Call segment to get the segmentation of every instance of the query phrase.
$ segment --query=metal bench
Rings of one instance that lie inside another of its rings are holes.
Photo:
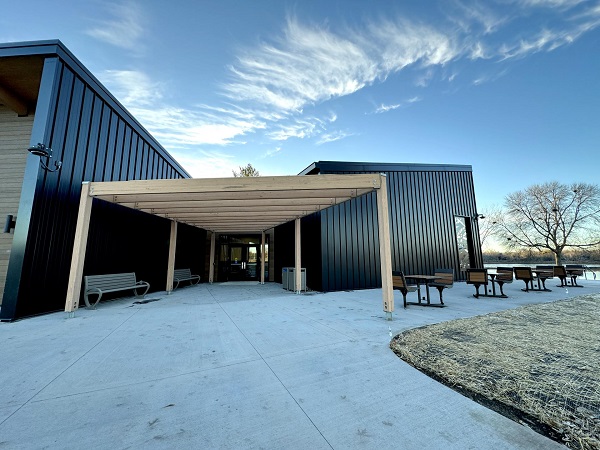
[[[180,282],[185,281],[190,281],[190,285],[197,285],[200,281],[200,275],[191,275],[191,269],[174,269],[174,278],[173,280],[175,284],[173,290],[177,288]]]
[[[149,283],[142,281],[136,281],[135,273],[121,273],[117,274],[91,275],[84,277],[84,301],[88,309],[94,309],[102,297],[104,293],[114,292],[128,290],[132,289],[136,297],[144,297],[150,287]],[[89,295],[98,295],[97,299],[93,305],[90,304]],[[139,295],[136,291],[141,288],[145,288],[144,294]]]

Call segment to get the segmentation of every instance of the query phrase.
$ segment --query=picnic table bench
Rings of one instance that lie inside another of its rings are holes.
[[[142,281],[137,281],[135,273],[130,273],[107,274],[99,275],[90,275],[84,277],[84,301],[88,309],[94,309],[99,302],[104,293],[115,292],[129,290],[133,290],[136,297],[144,297],[150,287],[149,283]],[[98,295],[97,301],[91,305],[89,299],[89,295]],[[144,294],[139,295],[136,291],[141,288],[145,288]]]
[[[442,269],[436,268],[434,271],[435,278],[433,282],[429,283],[429,286],[437,288],[439,292],[440,300],[441,305],[444,305],[442,293],[444,289],[451,288],[453,287],[454,277],[454,273],[453,269]]]
[[[515,279],[524,281],[526,287],[520,290],[527,292],[532,290],[539,291],[551,291],[550,289],[546,288],[545,283],[546,280],[554,277],[554,273],[552,269],[549,269],[542,266],[539,266],[534,269],[524,266],[526,267],[514,267],[514,271]],[[537,288],[534,287],[534,280],[537,280]]]
[[[407,304],[406,295],[407,297],[408,292],[414,292],[418,289],[416,285],[410,285],[406,283],[406,280],[403,272],[399,271],[392,271],[393,289],[396,290],[400,290],[403,296],[404,308],[406,308]]]
[[[200,281],[200,275],[191,275],[191,269],[187,268],[188,269],[174,269],[174,278],[173,280],[175,284],[173,290],[177,288],[180,282],[185,281],[190,281],[190,285],[197,285]]]

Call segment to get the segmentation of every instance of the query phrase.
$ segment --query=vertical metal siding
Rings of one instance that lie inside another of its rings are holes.
[[[392,257],[393,269],[413,273],[433,273],[435,268],[454,268],[456,280],[465,276],[458,269],[458,256],[453,218],[457,215],[472,217],[475,213],[475,204],[472,172],[463,170],[452,171],[450,166],[444,166],[444,170],[436,169],[427,170],[387,171]],[[322,290],[327,291],[347,289],[380,287],[381,283],[376,199],[373,193],[343,204],[334,206],[321,213],[321,238]],[[477,235],[477,221],[472,221],[474,259],[477,265],[482,263],[481,252]],[[368,170],[370,164],[365,164],[363,172],[338,170],[330,166],[320,173],[379,173]]]
[[[163,157],[162,153],[142,137],[143,131],[136,122],[129,123],[96,91],[61,61],[58,75],[55,79],[47,119],[45,143],[53,149],[53,160],[62,160],[62,170],[52,173],[39,169],[26,247],[17,289],[13,289],[16,298],[3,299],[9,304],[5,311],[12,311],[10,319],[63,309],[71,258],[72,247],[82,181],[108,181],[147,178],[182,178],[187,176]],[[93,220],[98,221],[91,225],[84,273],[107,273],[119,271],[134,271],[142,278],[151,283],[153,290],[164,288],[168,247],[169,221],[122,208],[117,208],[94,199]],[[197,229],[186,229],[179,240],[183,248],[195,248],[194,242],[204,242],[206,231]],[[193,257],[183,249],[179,253],[187,263]]]

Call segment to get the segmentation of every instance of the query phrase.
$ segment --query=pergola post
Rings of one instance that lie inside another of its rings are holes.
[[[381,183],[379,189],[376,190],[378,214],[379,244],[380,248],[380,259],[382,286],[383,306],[384,311],[388,320],[392,320],[392,313],[394,309],[393,284],[392,273],[391,247],[389,220],[388,199],[386,175],[381,173]]]
[[[295,280],[296,294],[301,293],[301,239],[301,222],[300,218],[296,218],[295,221]]]
[[[215,256],[216,238],[216,234],[214,231],[211,233],[210,252],[209,273],[209,283],[212,284],[214,279]]]
[[[261,275],[260,281],[261,285],[264,285],[265,281],[265,234],[264,229],[261,234],[261,267],[260,271]]]
[[[166,291],[169,295],[173,289],[174,271],[176,249],[177,233],[177,221],[171,221],[170,239],[167,272]]]
[[[73,248],[65,306],[65,310],[72,318],[79,305],[79,299],[81,288],[83,269],[85,258],[89,228],[93,198],[89,196],[90,190],[89,182],[83,182],[82,187]]]

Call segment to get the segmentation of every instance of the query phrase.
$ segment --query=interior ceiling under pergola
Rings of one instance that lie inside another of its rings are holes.
[[[90,182],[90,195],[96,198],[219,233],[260,232],[365,194],[381,187],[381,174],[353,174],[349,175],[331,175],[194,179],[158,180],[141,180],[117,182]]]

